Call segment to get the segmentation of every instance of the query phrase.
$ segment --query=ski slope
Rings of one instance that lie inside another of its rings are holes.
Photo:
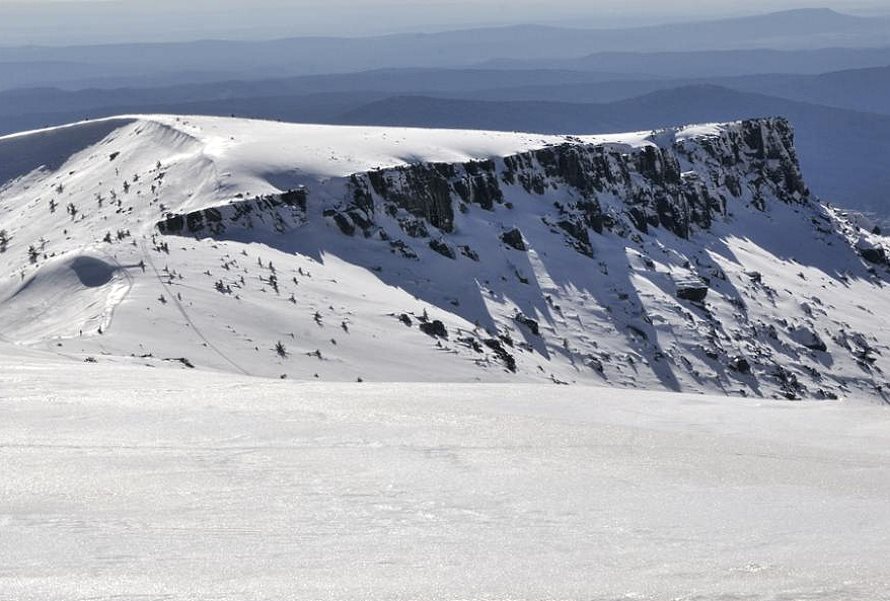
[[[0,472],[0,598],[18,601],[373,599],[409,600],[682,599],[809,600],[884,599],[890,587],[890,512],[890,416],[884,407],[850,402],[795,403],[618,390],[581,386],[292,383],[197,371],[77,363],[0,345]]]

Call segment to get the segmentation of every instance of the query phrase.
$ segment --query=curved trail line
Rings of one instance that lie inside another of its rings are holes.
[[[208,339],[191,319],[185,308],[171,289],[170,294],[171,300],[180,313],[195,333],[208,347],[229,364],[244,375],[250,376],[251,374],[228,356]],[[153,260],[143,238],[140,244],[143,255],[163,288],[167,289],[172,288],[164,279]]]

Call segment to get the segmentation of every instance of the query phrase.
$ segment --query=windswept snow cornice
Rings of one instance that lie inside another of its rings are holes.
[[[13,145],[20,154],[29,141],[51,140],[55,145],[64,140],[63,147],[73,147],[81,140],[85,148],[95,141],[96,135],[127,128],[140,132],[174,132],[200,144],[204,155],[226,168],[237,166],[240,173],[292,173],[311,178],[322,179],[347,176],[355,173],[419,163],[457,163],[508,156],[559,144],[576,143],[633,148],[669,144],[678,139],[719,135],[724,129],[737,127],[739,123],[698,125],[663,130],[604,135],[571,135],[559,136],[519,132],[301,124],[219,117],[156,115],[122,115],[0,137],[0,156]]]

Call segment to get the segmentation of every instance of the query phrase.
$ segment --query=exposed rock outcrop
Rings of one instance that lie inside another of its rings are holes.
[[[199,237],[223,235],[229,228],[250,229],[260,224],[264,224],[279,232],[283,232],[289,228],[304,221],[307,208],[307,190],[297,189],[280,194],[244,199],[240,198],[219,207],[209,208],[184,214],[170,214],[156,225],[161,233],[171,235],[191,234]]]

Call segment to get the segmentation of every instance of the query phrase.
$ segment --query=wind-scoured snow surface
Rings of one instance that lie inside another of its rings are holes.
[[[128,116],[0,137],[0,340],[22,348],[50,351],[73,360],[188,367],[266,377],[327,381],[548,382],[786,398],[868,398],[887,401],[890,327],[878,318],[890,311],[886,239],[866,224],[822,205],[810,195],[800,173],[788,124],[774,119],[607,136],[549,136],[519,133],[303,125],[208,117]]]
[[[533,134],[453,130],[315,125],[210,117],[182,117],[156,115],[111,118],[1,137],[0,142],[33,159],[43,161],[47,158],[39,153],[46,148],[58,149],[63,154],[73,147],[80,151],[97,141],[110,142],[105,135],[115,131],[114,137],[139,148],[139,159],[148,160],[149,144],[164,158],[173,149],[180,149],[183,155],[175,158],[204,157],[225,179],[236,178],[234,182],[224,181],[225,187],[244,192],[239,186],[253,186],[253,194],[276,190],[264,178],[289,174],[295,179],[290,185],[331,177],[341,177],[372,169],[422,162],[458,162],[509,155],[563,141],[561,137]],[[622,140],[622,136],[587,136],[588,141]],[[4,182],[17,173],[11,172],[16,166],[14,162],[0,173]],[[628,137],[642,141],[644,135]]]
[[[21,601],[141,599],[189,600],[376,599],[628,599],[789,600],[884,599],[889,586],[890,414],[879,406],[838,401],[795,403],[550,385],[306,384],[180,370],[81,364],[5,347],[0,350],[0,441],[0,598]]]

